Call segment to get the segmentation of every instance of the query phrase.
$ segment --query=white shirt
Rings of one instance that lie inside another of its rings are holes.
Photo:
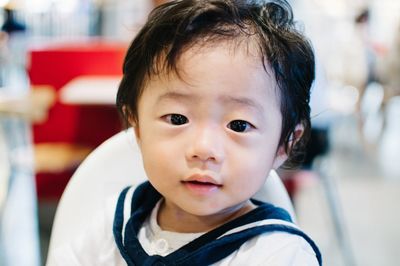
[[[58,248],[47,261],[47,266],[62,265],[75,266],[73,265],[90,266],[113,265],[118,266],[127,265],[120,253],[114,239],[112,228],[116,202],[116,198],[108,201],[103,212],[95,217],[87,229],[84,234],[71,243]],[[307,266],[318,265],[313,249],[302,237],[283,232],[275,232],[271,233],[266,233],[253,238],[245,243],[236,251],[222,260],[214,264],[219,266],[264,265],[284,266],[289,265]],[[155,207],[147,220],[144,223],[138,234],[139,241],[148,254],[165,256],[196,238],[201,234],[192,234],[163,231],[157,224],[157,215],[158,207]],[[269,220],[256,222],[262,224]],[[131,197],[126,196],[128,200],[130,201]],[[275,220],[274,223],[279,221]]]

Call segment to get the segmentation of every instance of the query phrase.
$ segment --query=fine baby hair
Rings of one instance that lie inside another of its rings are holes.
[[[243,0],[185,0],[183,1],[172,1],[157,8],[150,14],[147,22],[134,39],[127,53],[123,67],[123,78],[120,85],[117,97],[117,106],[127,126],[131,122],[138,122],[137,105],[146,83],[151,77],[165,71],[179,75],[181,71],[178,67],[179,58],[184,52],[195,45],[205,46],[210,45],[217,45],[222,42],[230,42],[237,45],[238,49],[251,46],[256,48],[260,60],[264,66],[266,75],[273,75],[277,82],[277,93],[280,99],[280,108],[282,115],[282,128],[279,145],[284,145],[288,158],[286,165],[298,162],[300,152],[308,138],[310,127],[310,111],[309,102],[310,88],[314,78],[314,54],[310,43],[296,28],[291,8],[287,2],[282,0],[269,1]],[[302,136],[295,136],[296,125],[302,125],[303,132]],[[273,73],[268,73],[267,66],[269,66]]]

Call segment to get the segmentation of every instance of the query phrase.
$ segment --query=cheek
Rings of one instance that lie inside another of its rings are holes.
[[[175,175],[175,173],[179,168],[180,160],[177,159],[179,150],[175,145],[168,145],[166,142],[156,141],[157,138],[153,139],[142,139],[142,143],[141,147],[144,166],[147,175],[150,180],[157,180],[163,182],[163,180],[167,180],[171,175]]]
[[[237,175],[242,177],[241,180],[251,180],[258,184],[259,180],[261,184],[268,175],[273,165],[275,157],[275,145],[259,142],[258,141],[259,145],[255,145],[250,148],[242,149],[236,153],[232,153],[231,162],[228,167],[230,168],[229,170],[233,175],[237,174]]]
[[[168,179],[169,181],[168,175],[169,171],[165,170],[165,166],[169,164],[164,164],[161,160],[156,159],[161,157],[159,157],[149,156],[145,155],[147,156],[143,156],[144,166],[145,171],[148,179],[157,190],[161,193],[164,191],[164,187],[169,184],[168,183]]]

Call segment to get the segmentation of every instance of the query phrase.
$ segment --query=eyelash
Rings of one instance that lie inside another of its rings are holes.
[[[241,133],[246,132],[251,129],[255,127],[250,123],[244,120],[234,120],[230,122],[229,122],[227,126],[230,129],[235,132]],[[237,129],[238,129],[239,126],[239,130],[235,130]],[[235,129],[233,128],[235,127],[237,128]]]
[[[188,123],[188,118],[186,116],[179,114],[169,114],[164,117],[165,119],[169,124],[177,126],[182,125]]]
[[[250,123],[244,120],[234,120],[230,122],[229,122],[227,126],[230,129],[235,132],[241,133],[246,132],[252,128],[254,128],[254,126]],[[164,116],[164,119],[170,124],[175,126],[179,126],[188,123],[189,119],[185,116],[180,114],[169,114]]]

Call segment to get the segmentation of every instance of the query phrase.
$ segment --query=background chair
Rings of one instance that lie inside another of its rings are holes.
[[[86,40],[64,41],[32,46],[29,51],[29,59],[28,71],[30,82],[33,86],[33,90],[40,86],[50,86],[56,95],[55,101],[49,110],[47,119],[41,123],[34,123],[33,128],[33,139],[34,143],[37,192],[39,201],[52,201],[59,199],[67,183],[79,164],[92,150],[104,141],[121,130],[122,126],[115,106],[65,104],[60,100],[59,93],[62,88],[73,79],[82,76],[121,76],[123,60],[128,45],[123,43],[90,39]],[[98,123],[95,117],[102,117],[102,123]]]
[[[128,185],[137,185],[147,179],[143,167],[140,152],[136,143],[133,129],[120,132],[103,143],[88,156],[78,168],[70,180],[62,196],[58,206],[53,225],[48,255],[49,259],[52,255],[54,248],[69,242],[84,231],[87,224],[96,211],[102,208],[107,197],[116,194]],[[271,172],[264,187],[257,193],[256,198],[273,203],[288,210],[294,220],[295,218],[293,207],[286,190],[275,171]]]

